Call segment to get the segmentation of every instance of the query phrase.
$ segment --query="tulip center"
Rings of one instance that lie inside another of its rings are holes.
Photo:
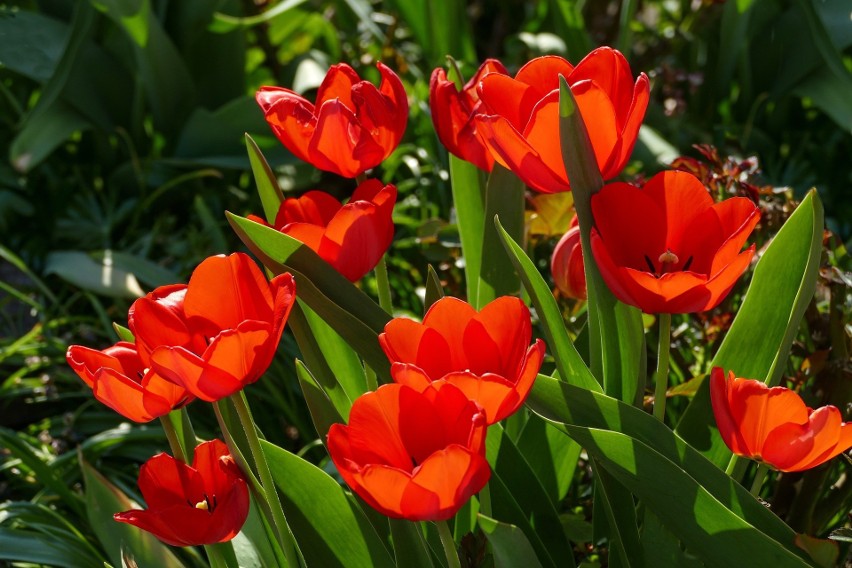
[[[676,271],[684,271],[688,270],[693,260],[693,256],[689,256],[683,266],[679,269],[674,268],[680,262],[680,258],[672,250],[667,248],[657,259],[659,267],[654,263],[648,255],[644,256],[650,272],[657,278],[665,274]]]
[[[194,508],[207,511],[212,513],[215,509],[217,505],[217,499],[214,493],[212,500],[204,493],[204,499],[194,504]],[[188,499],[187,504],[193,505]]]

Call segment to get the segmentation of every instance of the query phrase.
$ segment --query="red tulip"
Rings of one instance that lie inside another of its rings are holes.
[[[583,300],[587,299],[587,291],[583,260],[579,226],[572,226],[559,241],[553,251],[551,258],[551,270],[554,282],[559,290],[567,297]]]
[[[825,406],[815,410],[808,408],[797,393],[784,387],[769,387],[761,381],[737,378],[732,371],[726,376],[721,367],[715,367],[710,375],[711,400],[717,425],[724,441],[734,454],[765,463],[781,471],[793,472],[813,468],[852,448],[852,423],[842,423],[840,411],[834,406]]]
[[[143,363],[137,351],[137,346],[128,342],[120,342],[101,351],[78,345],[69,346],[66,356],[68,363],[78,375],[92,390],[95,398],[127,418],[136,422],[148,422],[192,401],[194,397],[183,388],[166,380]]]
[[[484,409],[488,424],[492,424],[515,412],[525,401],[540,368],[545,350],[544,342],[539,339],[529,346],[532,334],[529,310],[519,298],[501,297],[488,304],[479,313],[466,302],[446,296],[434,303],[426,313],[421,324],[406,318],[396,318],[388,323],[379,338],[381,346],[392,363],[391,373],[394,380],[423,392],[433,385],[452,383]]]
[[[140,469],[138,485],[148,506],[148,510],[132,510],[114,514],[114,520],[133,525],[152,534],[165,543],[175,546],[195,546],[229,541],[235,537],[245,523],[249,510],[249,491],[243,475],[229,453],[227,446],[218,439],[197,445],[195,449],[192,467],[164,453],[152,457]]]
[[[736,197],[715,204],[705,188],[697,178],[687,172],[667,171],[654,175],[642,189],[625,183],[610,183],[592,197],[591,202],[595,224],[591,234],[592,251],[604,280],[617,298],[648,313],[692,313],[711,309],[719,304],[748,266],[754,254],[754,245],[740,253],[743,245],[760,218],[759,209],[749,199]]]
[[[283,328],[295,299],[295,284],[290,273],[281,274],[268,282],[256,264],[246,254],[236,253],[229,256],[208,257],[194,270],[188,286],[165,286],[134,302],[129,315],[129,327],[135,334],[142,361],[149,359],[156,372],[205,401],[212,402],[233,394],[259,378],[269,366],[277,348]]]
[[[629,65],[621,53],[609,47],[602,47],[593,51],[575,67],[561,57],[545,56],[534,59],[523,66],[514,78],[496,73],[488,74],[480,81],[479,90],[483,108],[476,117],[476,130],[498,163],[510,169],[532,189],[547,193],[569,191],[570,186],[563,162],[560,143],[558,107],[560,74],[566,78],[586,124],[599,169],[604,179],[611,179],[620,173],[631,155],[649,100],[649,81],[643,72],[634,83]]]
[[[508,74],[504,66],[497,59],[488,59],[480,67],[474,76],[459,91],[454,82],[447,79],[446,71],[442,68],[438,68],[433,71],[430,82],[430,104],[432,121],[439,139],[449,152],[462,159],[472,163],[481,169],[490,172],[493,167],[494,159],[489,151],[477,135],[474,120],[474,116],[481,111],[481,102],[476,88],[482,78],[490,73]]]
[[[319,169],[336,173],[344,177],[353,178],[382,162],[398,145],[404,133],[408,117],[408,103],[405,91],[399,77],[384,64],[376,63],[383,79],[379,88],[367,81],[362,81],[350,66],[342,63],[331,67],[320,87],[314,104],[292,91],[281,87],[263,87],[256,93],[256,99],[275,135],[294,155]]]
[[[333,424],[328,432],[328,449],[333,462],[350,488],[374,508],[386,516],[414,521],[437,521],[449,519],[476,493],[482,489],[490,477],[490,468],[484,456],[485,421],[480,408],[460,391],[451,385],[428,389],[422,393],[403,385],[389,383],[356,399],[351,409],[348,426]]]
[[[360,184],[347,204],[343,205],[330,194],[320,191],[310,191],[298,198],[289,198],[282,203],[275,219],[275,228],[281,232],[301,241],[353,283],[357,281],[376,266],[392,242],[394,233],[392,215],[397,193],[395,186],[382,184],[378,179],[369,179]],[[259,217],[249,216],[252,220],[269,225]]]

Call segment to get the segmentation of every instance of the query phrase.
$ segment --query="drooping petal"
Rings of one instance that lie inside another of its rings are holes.
[[[257,94],[256,99],[264,111],[266,120],[281,143],[300,160],[313,163],[312,157],[309,151],[309,144],[315,132],[317,121],[314,111],[314,105],[298,95],[289,90],[275,87],[263,87]]]
[[[640,128],[646,113],[650,98],[650,87],[648,78],[644,73],[640,73],[636,81],[633,92],[633,97],[620,136],[619,156],[610,165],[611,169],[602,173],[604,179],[610,179],[618,175],[627,163],[632,153],[639,134]],[[616,116],[620,119],[622,110],[620,107],[616,107]]]

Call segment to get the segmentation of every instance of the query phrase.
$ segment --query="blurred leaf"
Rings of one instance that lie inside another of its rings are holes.
[[[249,143],[246,132],[265,133],[268,129],[262,113],[253,97],[242,96],[232,100],[213,111],[198,106],[193,110],[180,133],[174,152],[174,157],[178,159],[187,159],[202,163],[221,164],[225,166],[225,159],[233,161],[238,160],[245,163],[245,150]],[[252,158],[251,148],[248,157]]]
[[[579,544],[593,542],[593,527],[582,515],[571,513],[564,513],[560,515],[561,523],[566,534],[571,541]],[[564,438],[569,438],[563,434]]]
[[[119,340],[128,342],[135,343],[135,337],[133,333],[127,328],[113,321],[113,327]]]
[[[0,527],[0,560],[19,562],[67,568],[89,568],[99,565],[103,562],[89,554],[85,547],[81,545],[79,537],[71,536],[64,538],[55,533],[41,534],[24,530],[9,529]]]
[[[517,527],[507,523],[503,523],[481,514],[477,516],[479,526],[483,531],[491,546],[494,557],[495,568],[512,568],[522,566],[526,568],[540,568],[541,564],[535,554],[534,550],[523,532]]]
[[[524,208],[523,199],[525,186],[512,172],[495,163],[494,168],[489,176],[485,191],[485,224],[482,239],[482,254],[478,288],[475,307],[480,309],[498,297],[505,295],[517,295],[521,286],[512,264],[501,244],[500,235],[493,222],[496,217],[500,220],[500,230],[504,231],[516,242],[522,241],[524,228]]]
[[[177,274],[147,259],[126,252],[106,250],[94,252],[90,255],[95,261],[105,264],[111,262],[114,269],[123,271],[131,274],[152,288],[181,282]]]
[[[739,377],[763,380],[772,387],[779,383],[785,367],[790,348],[805,310],[813,297],[820,260],[823,232],[823,209],[816,190],[812,190],[788,219],[761,256],[754,270],[752,280],[731,327],[711,363],[711,367],[720,366],[726,371],[732,371]],[[677,427],[677,433],[720,467],[725,467],[731,454],[715,427],[709,391],[709,381],[703,381]]]
[[[549,288],[537,269],[521,248],[502,227],[499,220],[495,221],[504,247],[522,280],[526,291],[529,295],[542,323],[547,341],[547,349],[553,354],[560,376],[565,380],[589,390],[602,391],[601,387],[587,367],[569,338],[563,321],[561,312]]]
[[[281,496],[286,517],[307,566],[339,567],[393,567],[394,563],[388,551],[362,512],[347,499],[340,485],[319,468],[274,445],[262,440],[261,444]]]
[[[820,539],[804,534],[796,534],[796,545],[807,552],[817,565],[823,568],[831,568],[836,566],[840,551],[837,543],[831,540]]]
[[[25,121],[23,128],[11,143],[9,153],[9,159],[15,169],[19,172],[26,173],[39,164],[59,146],[63,144],[75,132],[91,129],[91,123],[68,105],[60,101]]]
[[[232,31],[241,27],[245,28],[269,22],[269,21],[306,2],[308,0],[284,0],[257,16],[245,17],[238,17],[232,16],[219,12],[215,13],[209,29],[217,33],[227,33]]]
[[[571,220],[574,215],[573,202],[573,195],[570,191],[553,194],[536,194],[529,200],[533,213],[529,225],[529,231],[531,235],[554,236],[560,236],[568,231]]]
[[[81,458],[80,463],[84,478],[86,493],[86,507],[90,524],[102,545],[106,550],[112,564],[116,566],[121,565],[122,560],[121,547],[125,547],[140,566],[154,566],[168,568],[184,566],[167,546],[163,544],[151,534],[131,525],[116,522],[113,518],[114,513],[140,508],[138,504],[133,501]]]
[[[145,294],[134,275],[116,266],[112,258],[112,251],[107,250],[100,253],[104,256],[99,262],[83,251],[56,251],[48,254],[45,263],[44,274],[54,274],[76,286],[97,293],[112,297],[137,298]]]
[[[852,542],[852,528],[848,527],[843,527],[833,531],[828,538],[841,542]]]
[[[390,319],[389,315],[359,289],[354,286],[304,244],[274,229],[227,212],[228,220],[237,234],[246,245],[268,268],[277,274],[289,271],[295,275],[298,296],[356,350],[371,368],[386,381],[390,380],[388,360],[378,343],[378,335]]]

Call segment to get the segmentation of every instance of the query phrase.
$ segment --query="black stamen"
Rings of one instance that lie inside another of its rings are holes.
[[[656,269],[653,263],[650,258],[646,255],[644,255],[644,257],[649,268],[651,273],[655,274],[656,276]]]
[[[682,269],[683,271],[687,271],[689,268],[693,260],[693,256],[690,256],[685,263]]]

